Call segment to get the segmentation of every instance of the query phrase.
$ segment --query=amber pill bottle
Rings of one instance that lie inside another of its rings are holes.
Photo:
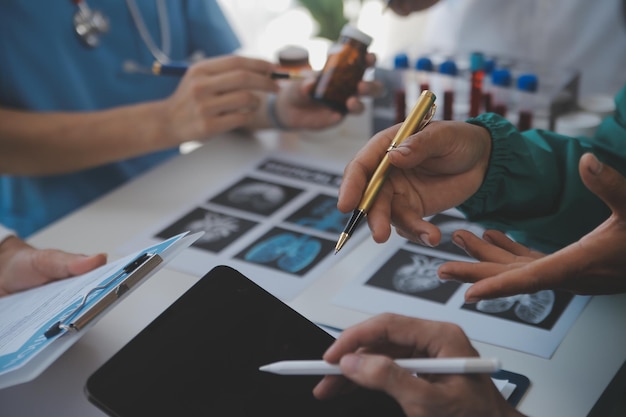
[[[372,40],[370,36],[350,25],[345,25],[342,30],[338,42],[330,48],[327,60],[314,85],[311,94],[312,98],[344,114],[347,113],[346,100],[357,93],[358,83],[362,78],[367,65],[366,59],[367,49]]]
[[[311,66],[309,60],[309,54],[307,49],[299,46],[288,46],[278,51],[279,71],[290,72],[294,72],[311,71]]]

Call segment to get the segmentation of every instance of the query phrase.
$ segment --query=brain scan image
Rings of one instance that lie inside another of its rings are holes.
[[[228,199],[233,203],[239,205],[249,205],[254,209],[263,210],[281,205],[286,198],[284,190],[279,186],[272,184],[260,182],[256,182],[238,186],[228,193]]]

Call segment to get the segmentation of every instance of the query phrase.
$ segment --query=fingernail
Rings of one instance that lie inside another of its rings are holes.
[[[362,359],[360,355],[353,354],[349,354],[342,357],[340,361],[341,368],[346,372],[352,373],[357,372],[360,366]]]
[[[467,294],[466,292],[465,297],[465,303],[469,304],[473,304],[478,302],[480,299]]]
[[[404,156],[408,156],[411,152],[410,148],[406,146],[399,146],[391,151],[395,152],[399,152],[399,153]]]
[[[424,233],[419,236],[420,239],[423,244],[429,247],[433,247],[433,246],[430,241],[429,235]]]
[[[452,240],[455,245],[464,250],[465,250],[465,243],[462,238],[457,235],[453,235]]]
[[[438,278],[441,280],[452,280],[453,278],[453,276],[447,273],[443,272],[438,272]]]
[[[589,170],[592,174],[597,175],[601,173],[603,166],[603,164],[597,159],[595,155],[591,154],[591,160],[589,166]]]

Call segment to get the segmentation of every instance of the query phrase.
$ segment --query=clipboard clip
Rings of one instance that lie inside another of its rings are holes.
[[[127,264],[118,272],[103,283],[89,290],[81,299],[78,305],[63,320],[59,320],[47,329],[44,335],[47,339],[54,337],[64,330],[68,331],[73,330],[77,331],[90,321],[113,302],[125,293],[137,282],[142,278],[156,266],[162,262],[162,258],[157,254],[145,252]],[[73,323],[72,320],[85,306],[90,296],[95,293],[104,290],[108,288],[122,277],[126,278],[112,291],[97,302],[80,318]]]

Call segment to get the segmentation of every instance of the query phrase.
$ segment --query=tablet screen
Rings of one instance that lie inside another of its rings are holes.
[[[122,417],[139,416],[209,416],[230,417],[267,416],[278,417],[335,416],[384,417],[403,416],[401,409],[393,399],[383,393],[360,389],[326,402],[313,398],[312,389],[322,377],[277,375],[259,371],[259,366],[280,360],[301,359],[319,359],[333,340],[331,336],[232,268],[220,265],[208,273],[90,377],[85,388],[89,400],[110,415]]]

